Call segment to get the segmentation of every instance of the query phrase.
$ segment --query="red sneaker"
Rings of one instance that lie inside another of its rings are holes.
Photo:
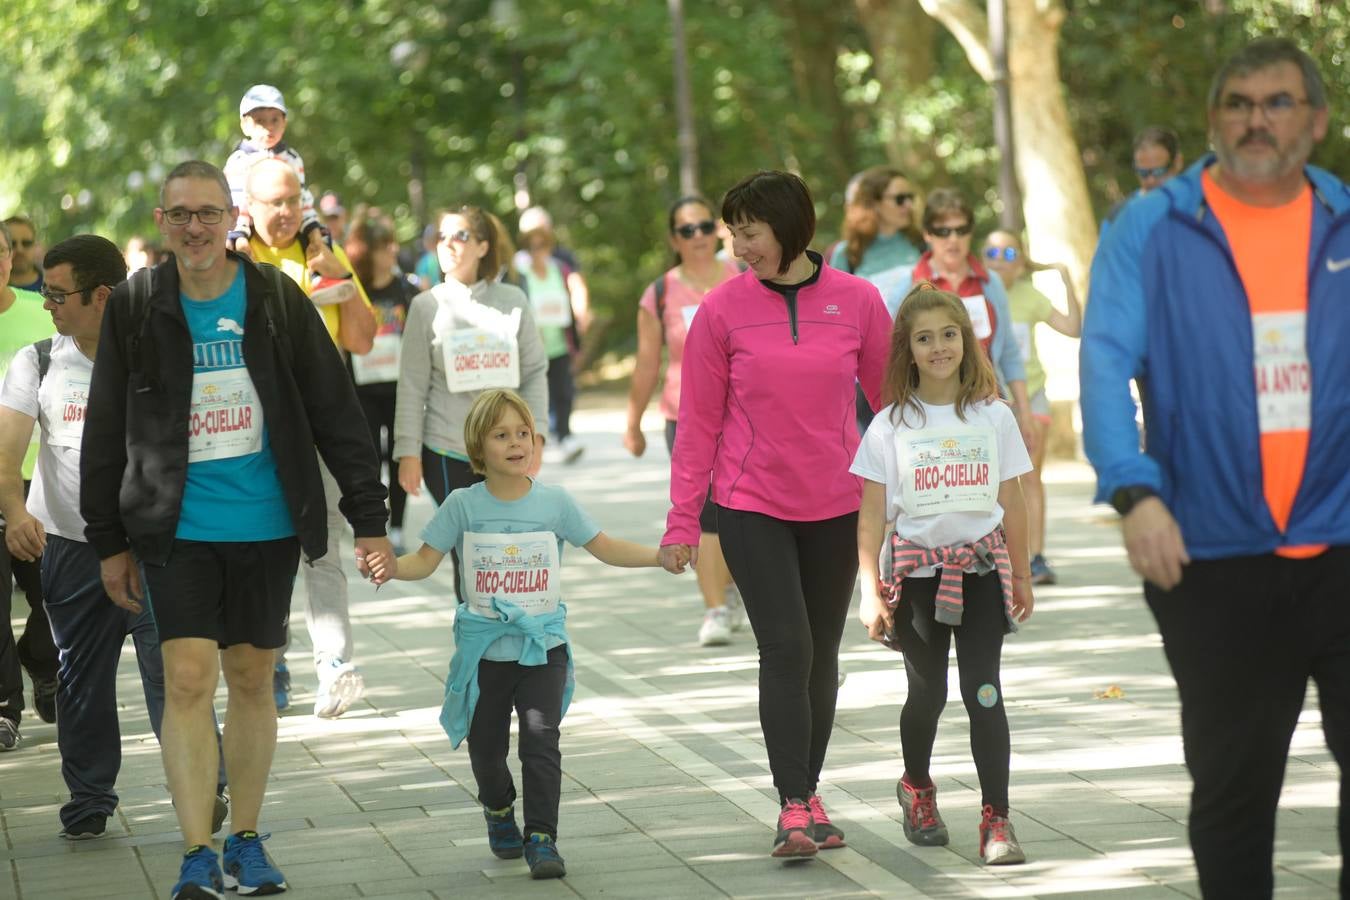
[[[806,803],[799,799],[788,799],[783,804],[778,821],[778,828],[771,855],[776,858],[807,858],[817,855],[817,846],[809,834],[812,824],[811,810]]]
[[[982,813],[982,818],[979,828],[979,838],[980,858],[985,865],[1007,865],[1020,864],[1026,862],[1026,856],[1017,839],[1012,825],[1007,817],[994,815],[992,806],[984,805]]]
[[[905,814],[902,825],[905,836],[913,843],[922,846],[946,846],[949,842],[948,830],[937,809],[935,801],[936,786],[919,790],[903,778],[897,784],[897,798]]]
[[[841,848],[846,846],[843,830],[833,825],[818,794],[812,793],[807,800],[812,819],[810,835],[819,850]]]

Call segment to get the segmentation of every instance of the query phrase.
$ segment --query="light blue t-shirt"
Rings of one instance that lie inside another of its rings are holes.
[[[557,543],[557,560],[561,562],[564,542],[580,547],[594,539],[601,530],[561,486],[542,484],[536,481],[525,496],[511,502],[494,497],[483,482],[453,491],[439,508],[421,534],[422,542],[443,553],[455,549],[461,561],[458,574],[463,596],[486,595],[514,603],[518,589],[538,587],[538,569],[529,567],[510,572],[506,578],[482,572],[465,555],[464,538],[466,533],[489,536],[552,532]],[[518,661],[525,647],[524,638],[515,634],[498,638],[482,657],[494,661]],[[565,643],[561,638],[549,635],[548,650]],[[478,592],[478,580],[486,575],[488,590]],[[466,605],[457,614],[475,615]]]
[[[224,542],[267,541],[296,534],[278,474],[266,425],[245,366],[242,341],[246,304],[244,271],[241,265],[226,293],[209,301],[197,301],[180,294],[180,300],[193,342],[193,407],[189,415],[189,462],[176,537],[186,540]],[[249,435],[261,430],[261,450],[236,454]]]

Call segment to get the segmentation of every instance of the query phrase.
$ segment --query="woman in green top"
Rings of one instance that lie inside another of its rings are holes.
[[[995,231],[986,238],[983,254],[986,265],[997,273],[1007,287],[1013,331],[1026,367],[1026,389],[1037,435],[1034,447],[1030,448],[1033,470],[1021,477],[1030,523],[1031,570],[1034,584],[1055,584],[1057,576],[1044,557],[1045,517],[1045,495],[1041,474],[1052,411],[1045,393],[1046,373],[1040,361],[1035,340],[1035,326],[1042,321],[1066,337],[1077,338],[1081,333],[1082,313],[1067,268],[1060,263],[1050,265],[1033,262],[1026,257],[1020,238],[1006,231]],[[1031,283],[1031,273],[1048,269],[1058,270],[1064,285],[1068,312],[1061,312]]]
[[[572,366],[573,356],[578,350],[585,310],[574,310],[569,282],[574,271],[555,255],[556,244],[551,228],[537,227],[521,232],[521,245],[527,256],[517,255],[517,270],[522,278],[548,358],[549,417],[557,447],[549,456],[567,464],[575,462],[584,448],[571,435],[570,420],[575,394]]]

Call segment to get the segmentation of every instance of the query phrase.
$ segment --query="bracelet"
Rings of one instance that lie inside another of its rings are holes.
[[[1011,577],[1018,580],[1031,580],[1032,576],[1029,574],[1019,575],[1015,573]]]

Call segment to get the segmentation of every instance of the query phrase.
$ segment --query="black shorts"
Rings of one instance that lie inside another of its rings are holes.
[[[179,638],[202,638],[216,641],[221,649],[245,643],[261,649],[276,649],[286,645],[292,592],[300,558],[300,544],[296,537],[259,542],[204,542],[175,539],[166,565],[144,565],[147,595],[161,642]]]
[[[717,515],[717,509],[712,500],[710,485],[699,519],[701,534],[718,534]],[[673,448],[675,439],[677,422],[671,420],[666,420],[665,429],[665,437],[669,455],[673,453]]]

